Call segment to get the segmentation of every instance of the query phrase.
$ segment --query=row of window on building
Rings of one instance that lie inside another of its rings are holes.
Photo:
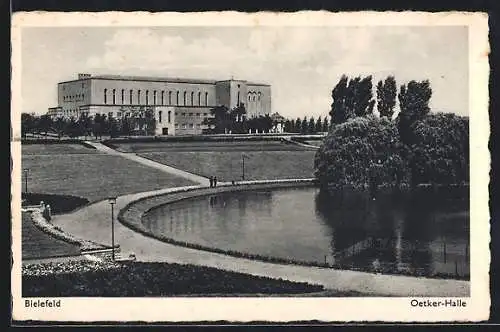
[[[202,103],[202,92],[197,92],[197,105],[195,105],[195,92],[190,92],[190,97],[188,100],[188,94],[185,90],[183,93],[183,105],[186,106],[189,99],[190,101],[190,106],[208,106],[208,92],[204,92],[204,103]],[[161,91],[160,99],[155,89],[153,92],[153,101],[152,105],[174,105],[172,102],[172,91],[168,91],[168,104],[167,101],[165,91]],[[83,101],[85,94],[77,94],[75,95],[63,96],[63,101],[67,102],[76,101]],[[248,92],[248,101],[261,101],[261,92]],[[111,90],[111,96],[112,100],[111,104],[116,105],[116,89]],[[128,90],[128,104],[133,104],[133,90]],[[126,104],[125,90],[121,89],[121,104]],[[179,101],[180,99],[180,91],[177,91],[175,95],[175,105],[180,105]],[[108,104],[108,89],[104,89],[104,104]],[[149,90],[145,90],[145,104],[149,106]],[[141,94],[141,90],[137,90],[136,94],[137,98],[137,104],[140,104]],[[238,93],[238,101],[239,99],[239,91]]]
[[[195,125],[196,124],[190,123],[186,123],[178,124],[180,123],[175,123],[174,127],[177,129],[181,128],[182,129],[192,129],[196,126],[196,128],[200,129],[201,128],[201,124],[199,124],[199,123]]]
[[[261,100],[261,92],[256,92],[252,91],[248,93],[248,99],[249,103],[251,101],[256,101],[256,97],[258,102],[259,101]]]
[[[175,97],[175,105],[180,105],[180,91],[176,91],[175,96],[172,91],[160,91],[154,90],[152,96],[152,101],[151,105],[173,105],[173,97]],[[198,91],[196,101],[197,105],[195,103],[195,93],[191,92],[188,96],[188,91],[184,91],[182,95],[183,99],[183,105],[186,106],[188,101],[190,101],[190,106],[204,106],[208,106],[208,92],[203,93]],[[128,93],[123,89],[121,89],[120,96],[120,104],[134,104],[134,95],[136,96],[137,104],[141,104],[141,96],[142,90],[137,90],[135,94],[133,90],[129,90]],[[108,104],[110,101],[113,105],[117,104],[117,98],[116,89],[109,90],[104,88],[104,104]],[[145,104],[150,106],[150,91],[145,89]],[[111,100],[107,100],[110,93]]]
[[[175,116],[181,116],[186,117],[186,116],[202,118],[203,116],[203,119],[207,119],[209,114],[205,112],[206,113],[194,113],[190,112],[190,113],[185,112],[179,113],[180,112],[175,112]],[[78,109],[66,109],[61,112],[66,115],[74,115],[78,113]],[[131,112],[127,112],[117,111],[116,113],[116,117],[121,118],[122,116],[129,117],[131,116]],[[107,113],[108,117],[113,117],[115,116],[115,112],[109,112]],[[169,110],[168,114],[168,118],[169,118],[168,122],[170,123],[171,112]],[[158,122],[161,122],[161,117],[162,111],[159,111],[160,121]]]
[[[74,95],[70,95],[66,96],[63,97],[63,101],[67,102],[76,101],[83,101],[85,96],[85,94],[78,94]]]

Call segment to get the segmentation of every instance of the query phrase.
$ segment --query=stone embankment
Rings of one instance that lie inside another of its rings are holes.
[[[282,140],[288,144],[298,145],[299,146],[312,150],[318,150],[319,148],[319,146],[312,145],[296,141],[291,137],[283,137]]]

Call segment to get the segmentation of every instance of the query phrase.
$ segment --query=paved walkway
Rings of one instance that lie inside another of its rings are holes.
[[[353,291],[384,296],[469,296],[470,283],[466,281],[420,278],[403,276],[380,275],[362,272],[277,264],[256,261],[182,247],[169,244],[144,236],[131,230],[117,221],[115,212],[115,242],[120,245],[122,253],[126,256],[130,253],[135,253],[138,261],[154,261],[187,264],[195,264],[255,275],[323,285],[326,289],[344,291]],[[70,214],[54,216],[52,222],[67,232],[81,238],[104,244],[111,244],[111,210],[107,201],[97,202]],[[171,192],[174,189],[163,189],[149,192],[119,196],[114,210],[117,212],[133,201],[144,197]]]
[[[188,172],[166,165],[160,163],[137,155],[134,153],[126,153],[115,150],[108,147],[98,142],[86,141],[87,144],[94,146],[97,150],[108,154],[122,157],[142,164],[149,167],[155,168],[161,171],[180,177],[190,180],[190,181],[204,185],[208,185],[208,179],[204,177]]]

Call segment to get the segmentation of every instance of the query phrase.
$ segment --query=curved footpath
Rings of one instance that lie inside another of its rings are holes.
[[[294,265],[284,265],[257,261],[177,246],[169,244],[147,237],[135,232],[118,222],[116,218],[119,213],[115,213],[115,244],[119,244],[122,252],[126,255],[133,252],[136,256],[138,261],[163,262],[200,265],[255,275],[323,285],[326,289],[342,291],[353,291],[382,296],[427,296],[431,297],[446,296],[455,296],[460,297],[469,296],[470,283],[467,281],[421,278],[405,276],[385,275],[354,271],[310,267]],[[52,222],[67,232],[77,237],[104,244],[111,244],[111,210],[108,201],[100,201],[69,214],[54,216]],[[122,209],[128,204],[142,198],[164,194],[181,189],[179,187],[126,195],[118,197],[115,207],[117,212]],[[208,186],[190,186],[185,188],[205,188]]]
[[[99,142],[85,141],[85,143],[94,147],[99,151],[112,155],[119,156],[142,164],[149,167],[155,168],[161,171],[190,180],[196,183],[199,183],[204,185],[208,184],[208,179],[204,177],[176,168],[145,158],[141,157],[134,153],[127,153],[118,151],[108,147]]]

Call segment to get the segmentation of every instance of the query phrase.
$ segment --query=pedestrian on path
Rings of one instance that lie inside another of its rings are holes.
[[[218,177],[214,176],[213,183],[214,183],[214,187],[216,187],[217,183],[217,178]]]
[[[209,180],[210,184],[210,188],[214,187],[214,180],[213,176],[210,176]]]

